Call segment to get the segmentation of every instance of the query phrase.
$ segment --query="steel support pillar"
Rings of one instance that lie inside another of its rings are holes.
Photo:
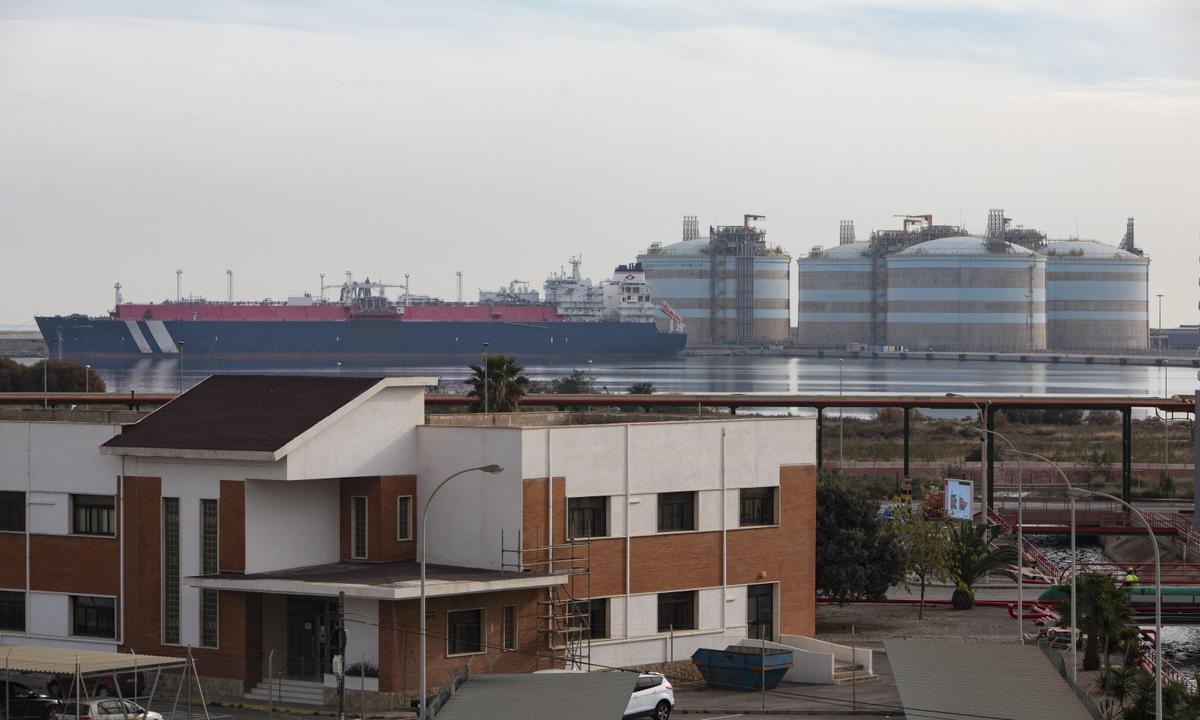
[[[1121,497],[1126,502],[1132,502],[1132,408],[1127,407],[1121,409],[1122,417],[1122,482]]]
[[[816,461],[818,472],[823,468],[823,431],[824,407],[817,407],[816,426]]]
[[[995,411],[989,402],[985,407],[985,425],[987,430],[984,434],[983,453],[987,469],[986,478],[986,508],[994,508],[994,489],[996,484],[994,443],[995,433]],[[984,515],[986,523],[986,511]]]
[[[910,442],[911,438],[910,425],[910,416],[911,408],[906,405],[903,409],[903,478],[910,478]]]

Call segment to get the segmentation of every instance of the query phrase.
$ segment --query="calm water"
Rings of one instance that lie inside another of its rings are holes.
[[[689,357],[656,361],[612,362],[585,362],[557,365],[528,364],[526,373],[535,380],[549,380],[580,368],[594,375],[597,388],[619,393],[635,382],[652,382],[659,391],[737,393],[874,394],[941,393],[1155,395],[1193,392],[1197,385],[1197,371],[1193,368],[1046,364],[1038,363],[857,359],[743,357]],[[182,372],[176,359],[137,360],[127,365],[95,368],[113,391],[174,391],[182,384],[188,388],[214,372],[242,372],[344,374],[348,375],[415,374],[439,376],[448,387],[459,385],[469,372],[464,364],[422,364],[376,367],[263,365],[258,367],[216,365],[202,366],[185,360]]]

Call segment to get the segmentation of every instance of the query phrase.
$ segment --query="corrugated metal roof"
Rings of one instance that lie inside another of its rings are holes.
[[[905,711],[925,717],[970,717],[981,713],[995,718],[1054,718],[1058,720],[1091,720],[1091,715],[1040,649],[1033,645],[907,640],[888,640],[885,646]]]
[[[631,672],[598,672],[578,673],[565,672],[527,674],[483,675],[469,679],[438,714],[438,720],[523,720],[552,714],[577,720],[620,720],[629,702],[638,674]]]
[[[986,238],[978,236],[955,236],[936,239],[917,244],[898,252],[896,256],[927,255],[993,255],[997,254],[988,252],[985,246]],[[1034,255],[1037,254],[1026,248],[1009,243],[1004,243],[1007,247],[1007,255]]]
[[[79,671],[86,674],[107,671],[120,671],[179,665],[186,663],[186,658],[72,649],[66,648],[22,645],[2,645],[0,649],[0,657],[11,671],[33,673],[74,673],[78,661]]]

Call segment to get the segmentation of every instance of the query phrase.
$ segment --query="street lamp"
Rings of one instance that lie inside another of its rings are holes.
[[[491,464],[466,469],[453,473],[438,484],[426,500],[422,513],[420,528],[420,575],[419,640],[419,686],[420,720],[425,720],[428,716],[426,705],[427,694],[426,677],[427,670],[426,649],[426,558],[427,554],[426,533],[428,512],[433,499],[442,488],[451,480],[466,473],[478,471],[494,475],[503,471],[503,467],[495,464]]]
[[[1155,296],[1158,298],[1158,324],[1159,350],[1163,352],[1166,348],[1166,337],[1163,331],[1162,322],[1162,302],[1164,295],[1163,293],[1159,293]]]
[[[1161,608],[1162,598],[1161,565],[1159,549],[1155,535],[1149,522],[1142,513],[1129,503],[1118,497],[1102,492],[1089,490],[1084,488],[1070,487],[1067,495],[1072,498],[1081,497],[1101,497],[1118,503],[1126,508],[1142,522],[1148,533],[1154,554],[1155,572],[1155,718],[1163,718],[1162,693],[1163,678],[1162,673],[1162,653],[1161,646],[1162,624]],[[1072,609],[1074,613],[1074,598],[1072,598]]]
[[[839,473],[843,472],[844,464],[844,456],[843,429],[844,423],[843,419],[844,415],[844,407],[839,407]],[[839,358],[839,398],[844,397],[843,382],[844,358]]]
[[[487,350],[489,343],[484,341],[482,355],[483,363],[483,373],[484,387],[483,408],[484,414],[488,414],[488,373]]]
[[[85,364],[85,393],[90,393],[90,376],[91,368],[90,364]]]

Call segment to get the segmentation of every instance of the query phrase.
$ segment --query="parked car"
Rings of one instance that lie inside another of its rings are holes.
[[[108,698],[88,701],[81,703],[80,711],[84,716],[77,720],[162,720],[161,714],[152,711],[148,711],[133,701],[114,698]],[[55,716],[54,720],[76,720],[75,706],[72,701],[62,702],[62,708]]]
[[[625,718],[649,717],[655,720],[668,720],[675,704],[673,686],[661,673],[644,673],[639,675],[633,692],[624,714]]]
[[[4,720],[49,720],[59,709],[60,705],[59,701],[49,697],[45,692],[36,690],[22,683],[14,681],[0,681],[0,715],[2,715],[6,696],[10,715]]]
[[[150,688],[141,672],[123,672],[116,675],[119,681],[119,692],[111,674],[87,676],[83,678],[85,691],[84,695],[99,698],[120,696],[127,698],[136,698],[148,692]],[[71,697],[75,696],[74,676],[70,674],[59,674],[51,677],[46,684],[50,696],[56,698]]]

